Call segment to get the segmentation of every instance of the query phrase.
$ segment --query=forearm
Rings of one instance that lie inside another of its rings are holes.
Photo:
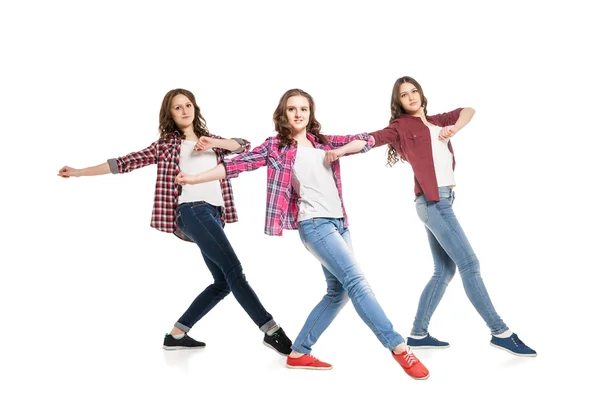
[[[354,140],[339,148],[338,151],[343,155],[351,154],[360,152],[366,145],[368,141],[362,140]]]
[[[196,184],[214,181],[219,180],[226,178],[226,173],[225,168],[223,164],[219,164],[210,170],[204,172],[193,176],[193,183]]]
[[[213,147],[224,149],[229,151],[234,152],[240,149],[240,147],[243,147],[239,142],[234,139],[213,139],[214,141],[214,145]]]
[[[77,172],[76,176],[91,176],[102,175],[111,173],[111,171],[108,162],[106,162],[99,165],[76,170]]]
[[[468,107],[467,108],[463,108],[460,112],[459,118],[458,119],[454,125],[456,129],[456,131],[460,130],[471,121],[472,118],[476,111],[472,108]]]

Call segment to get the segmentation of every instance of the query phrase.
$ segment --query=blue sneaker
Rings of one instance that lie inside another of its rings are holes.
[[[521,341],[516,334],[513,333],[510,337],[506,338],[499,338],[492,335],[491,346],[504,350],[512,354],[517,356],[532,357],[536,357],[537,353]]]
[[[450,347],[448,342],[441,341],[435,338],[428,334],[425,338],[421,339],[416,339],[409,336],[407,340],[407,345],[414,348],[425,349],[441,349]]]

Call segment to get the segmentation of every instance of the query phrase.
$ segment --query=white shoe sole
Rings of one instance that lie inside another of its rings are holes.
[[[423,346],[407,345],[411,347],[409,348],[416,349],[443,349],[451,347],[449,346],[451,345],[443,346]]]
[[[329,367],[320,367],[302,366],[293,366],[286,364],[286,367],[292,369],[300,369],[319,370],[330,370],[334,367],[333,366]]]
[[[204,349],[206,346],[189,347],[185,346],[164,346],[163,344],[163,349],[166,350],[170,351],[175,350],[191,350]]]
[[[277,353],[283,356],[287,357],[287,354],[282,353],[280,352],[275,348],[269,344],[263,341],[263,344],[267,347],[271,349]]]
[[[505,351],[513,355],[521,357],[535,357],[538,355],[536,354],[524,354],[516,353],[505,348],[501,346],[497,345],[494,344],[490,342],[490,344],[491,346]]]

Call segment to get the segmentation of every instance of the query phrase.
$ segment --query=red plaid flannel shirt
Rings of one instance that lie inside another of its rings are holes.
[[[179,166],[182,136],[176,132],[168,139],[159,139],[143,150],[131,153],[119,158],[107,160],[113,173],[126,173],[153,164],[157,164],[157,175],[151,221],[150,226],[164,232],[173,233],[182,240],[191,241],[176,225],[176,209],[178,205],[179,187],[175,183],[175,179],[180,171]],[[223,226],[227,223],[232,223],[238,220],[234,202],[233,193],[230,180],[227,178],[220,181],[225,207],[220,209]],[[225,156],[233,152],[224,149],[214,148],[217,158],[217,163],[223,162]],[[250,142],[243,139],[243,152],[250,150]],[[209,135],[214,138],[223,139],[219,136]]]

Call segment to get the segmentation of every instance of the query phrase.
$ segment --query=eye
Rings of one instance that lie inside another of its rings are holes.
[[[304,112],[307,112],[308,110],[308,108],[304,107],[306,108],[302,108],[303,113]]]
[[[289,107],[288,110],[289,111],[291,112],[295,110],[294,109],[293,107]]]
[[[175,109],[176,110],[178,111],[180,108],[180,106],[176,106]]]
[[[413,93],[417,93],[419,91],[415,89],[411,92]]]
[[[188,107],[186,108],[190,108],[193,106],[190,104],[185,105]]]
[[[406,95],[406,93],[403,93],[399,96],[402,98],[404,98]]]

